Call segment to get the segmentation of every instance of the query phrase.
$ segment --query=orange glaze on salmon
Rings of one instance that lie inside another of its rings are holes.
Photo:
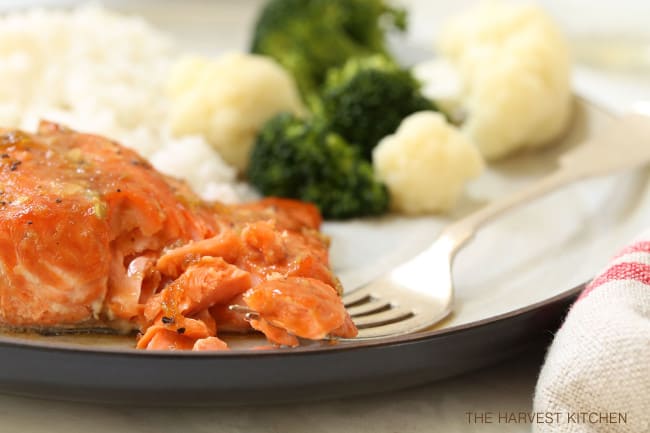
[[[328,240],[318,231],[322,220],[315,206],[291,200],[270,198],[252,203],[229,206],[201,201],[184,183],[160,174],[134,152],[104,138],[76,132],[44,121],[36,134],[0,129],[0,323],[11,328],[44,330],[110,328],[122,332],[138,330],[142,333],[136,346],[145,349],[180,350],[223,350],[228,347],[217,336],[217,329],[242,332],[258,329],[274,344],[297,346],[298,338],[319,339],[331,334],[352,338],[357,332],[340,300],[340,285],[329,267]],[[227,310],[230,304],[247,305],[261,314],[257,320],[245,321],[242,314]]]

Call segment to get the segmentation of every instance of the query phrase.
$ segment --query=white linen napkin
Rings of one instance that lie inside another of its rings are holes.
[[[561,432],[581,433],[585,432],[650,433],[650,231],[615,257],[605,270],[590,283],[573,306],[550,347],[537,384],[534,401],[534,411],[557,414],[546,418],[554,422],[533,424],[533,431],[538,433]]]

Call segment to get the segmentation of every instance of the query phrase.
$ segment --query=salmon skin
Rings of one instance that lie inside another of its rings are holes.
[[[356,331],[340,300],[340,285],[329,267],[328,239],[320,233],[321,216],[313,205],[291,200],[270,198],[237,206],[203,202],[185,183],[161,174],[136,153],[106,138],[77,132],[50,122],[42,122],[36,134],[0,129],[0,325],[17,329],[30,329],[48,332],[95,329],[140,333],[137,348],[165,350],[223,350],[228,348],[218,337],[218,329],[241,332],[260,331],[277,345],[298,345],[299,338],[322,338],[327,335],[355,336]],[[227,309],[233,303],[252,305],[261,313],[252,321]]]

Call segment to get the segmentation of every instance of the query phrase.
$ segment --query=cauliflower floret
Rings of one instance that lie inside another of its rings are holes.
[[[442,54],[451,60],[459,71],[462,83],[461,99],[467,118],[463,127],[487,159],[495,159],[505,156],[521,148],[539,147],[549,142],[563,131],[571,115],[570,63],[568,45],[560,32],[547,14],[537,7],[530,5],[508,5],[496,2],[488,2],[450,21],[439,38],[439,48]]]
[[[294,79],[274,60],[263,56],[237,53],[232,53],[215,60],[199,57],[192,57],[181,59],[172,70],[168,85],[169,94],[173,104],[170,122],[173,135],[200,134],[220,153],[224,160],[241,171],[245,170],[248,163],[249,154],[257,134],[265,122],[278,113],[286,111],[298,114],[304,110]]]
[[[373,152],[373,166],[378,177],[387,185],[394,210],[410,214],[426,213],[449,210],[454,206],[467,180],[478,176],[485,165],[478,150],[460,131],[448,123],[441,114],[430,111],[423,111],[411,115],[404,119],[396,132],[382,139]]]

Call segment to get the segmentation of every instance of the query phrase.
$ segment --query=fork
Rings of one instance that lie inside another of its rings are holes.
[[[357,339],[371,339],[413,333],[431,327],[448,316],[453,309],[454,289],[452,275],[452,266],[455,255],[476,233],[480,227],[494,218],[509,210],[578,180],[604,175],[650,163],[650,117],[634,114],[628,114],[613,121],[607,129],[568,151],[560,157],[558,167],[549,175],[513,194],[504,197],[446,227],[430,247],[413,258],[366,285],[343,296],[343,301],[359,332]]]

